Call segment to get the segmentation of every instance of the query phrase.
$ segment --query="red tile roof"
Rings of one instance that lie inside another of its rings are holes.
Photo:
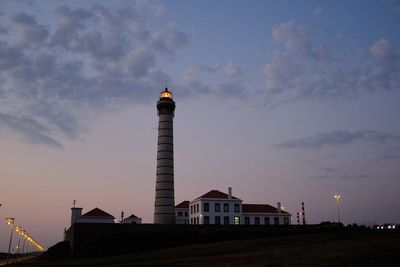
[[[212,190],[207,193],[197,198],[197,199],[204,198],[224,199],[228,199],[228,194],[221,192],[217,190]],[[238,198],[232,196],[232,199],[237,199],[238,201]]]
[[[189,208],[189,201],[184,201],[175,206],[175,208]]]
[[[92,210],[82,215],[82,217],[106,217],[113,218],[115,217],[102,210],[96,207]]]
[[[242,204],[242,212],[245,213],[278,213],[278,212],[277,208],[274,207],[267,204]],[[288,213],[286,212],[282,210],[281,213]]]

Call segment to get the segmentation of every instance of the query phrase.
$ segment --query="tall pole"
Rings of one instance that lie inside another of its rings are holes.
[[[20,246],[21,235],[19,229],[17,232],[19,235],[17,247],[16,257],[15,258],[15,262],[16,262],[19,256]]]
[[[6,264],[10,263],[9,262],[10,253],[12,241],[14,228],[14,220],[15,222],[14,218],[7,218],[6,221],[7,219],[7,224],[12,226],[11,231],[8,250],[6,261]]]
[[[26,254],[25,253],[25,249],[26,237],[24,232],[24,237],[22,251],[22,255]]]
[[[157,107],[159,119],[158,130],[157,158],[155,204],[154,215],[154,224],[175,224],[175,212],[174,189],[174,171],[173,148],[173,121],[175,106],[172,94],[166,87],[165,90],[161,92],[159,101],[157,103]]]
[[[306,224],[305,213],[304,202],[302,202],[302,222],[304,226]]]
[[[340,216],[339,203],[341,196],[339,195],[335,195],[334,197],[336,200],[337,205],[337,209],[338,223],[340,223]]]

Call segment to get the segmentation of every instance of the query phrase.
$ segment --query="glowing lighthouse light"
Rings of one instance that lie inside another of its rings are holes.
[[[162,98],[166,98],[173,99],[172,93],[166,88],[165,91],[161,92],[160,96],[160,100]]]

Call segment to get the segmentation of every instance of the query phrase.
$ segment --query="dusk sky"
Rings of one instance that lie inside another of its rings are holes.
[[[307,222],[337,221],[335,194],[341,194],[340,210],[343,223],[400,223],[400,1],[391,0],[361,1],[186,1],[12,1],[0,0],[0,224],[0,251],[7,251],[10,228],[3,218],[11,217],[47,248],[61,240],[64,227],[70,227],[70,210],[74,198],[85,213],[97,206],[118,218],[123,210],[127,216],[133,213],[148,223],[153,222],[158,118],[155,105],[165,85],[173,92],[176,105],[174,124],[175,160],[175,201],[191,200],[213,189],[226,192],[229,186],[233,188],[233,195],[248,203],[267,203],[273,205],[280,201],[292,215],[292,223],[296,223],[296,215],[305,201]]]

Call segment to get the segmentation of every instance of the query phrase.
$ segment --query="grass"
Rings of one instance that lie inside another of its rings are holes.
[[[324,266],[328,267],[335,266],[375,266],[382,266],[395,267],[400,266],[400,257],[398,253],[400,249],[400,232],[350,231],[352,232],[331,232],[299,234],[281,237],[275,237],[258,239],[230,241],[186,246],[103,258],[75,259],[52,261],[37,260],[32,262],[20,263],[12,266],[23,266],[46,267],[54,266],[69,267],[97,266],[102,267],[125,266],[204,266],[208,267],[215,266],[302,266]]]

